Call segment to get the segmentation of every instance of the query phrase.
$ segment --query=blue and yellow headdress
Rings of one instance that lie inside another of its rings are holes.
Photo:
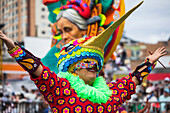
[[[59,71],[66,72],[66,71],[73,72],[75,67],[75,64],[83,62],[92,61],[96,63],[98,67],[98,70],[102,70],[101,69],[103,65],[104,59],[103,55],[104,55],[103,49],[99,48],[95,46],[90,46],[87,44],[84,43],[87,42],[92,38],[95,38],[93,37],[84,37],[84,38],[73,40],[64,46],[63,47],[60,53],[60,55],[58,59],[58,65]]]
[[[143,1],[140,3],[125,14],[111,25],[104,31],[100,34],[97,36],[81,38],[79,39],[73,40],[67,44],[63,46],[62,50],[60,52],[59,57],[57,61],[57,66],[59,70],[59,71],[66,72],[68,72],[67,71],[72,73],[74,71],[75,65],[75,64],[88,61],[92,61],[96,63],[98,67],[98,73],[102,69],[104,61],[104,47],[108,40],[111,35],[122,22],[136,9],[143,3]]]

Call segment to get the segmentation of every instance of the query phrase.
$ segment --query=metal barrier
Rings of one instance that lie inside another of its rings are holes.
[[[48,104],[45,102],[0,102],[0,112],[3,113],[52,113],[50,109]]]
[[[150,113],[162,113],[163,110],[164,112],[165,113],[170,113],[170,100],[166,100],[168,101],[164,101],[158,102],[160,101],[153,102],[149,102],[151,105],[150,109]],[[144,108],[145,104],[146,106],[145,102],[127,102],[129,103],[125,103],[124,106],[128,113],[136,113],[143,108]],[[161,104],[164,104],[165,108],[162,110],[161,108]]]
[[[18,102],[20,103],[14,102],[2,102],[1,100],[0,105],[0,112],[3,113],[52,113],[48,104],[46,103],[48,102]],[[146,103],[142,102],[128,102],[123,104],[128,113],[136,113],[145,106],[144,104]],[[170,108],[170,99],[169,102],[165,101],[166,102],[151,102],[152,108],[150,108],[150,113],[162,113],[161,110],[161,104],[164,103],[165,103],[166,106],[165,111],[164,113],[169,113],[168,111]],[[153,106],[154,104],[155,106],[155,107]]]

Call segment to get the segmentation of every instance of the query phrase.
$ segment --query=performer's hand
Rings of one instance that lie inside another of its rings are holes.
[[[147,99],[145,107],[136,113],[151,113],[149,112],[150,110],[150,103],[148,101],[148,99]],[[146,110],[147,110],[147,111],[146,112]]]
[[[0,38],[3,40],[7,39],[6,38],[5,33],[4,35],[2,31],[0,31]]]
[[[153,63],[159,59],[161,57],[167,54],[165,47],[160,47],[162,48],[158,48],[153,54],[148,56],[149,60],[149,62]]]
[[[8,50],[12,50],[15,46],[14,42],[9,38],[1,31],[0,32],[0,39],[2,39],[8,48]]]

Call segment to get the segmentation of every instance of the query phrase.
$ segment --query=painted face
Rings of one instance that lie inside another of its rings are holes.
[[[66,43],[70,42],[71,40],[81,38],[86,34],[86,30],[81,30],[74,24],[67,19],[62,17],[57,21],[57,26],[59,33],[60,33],[62,38],[65,42]]]
[[[97,72],[97,66],[95,65],[91,68],[84,68],[78,69],[74,72],[78,75],[79,75],[80,78],[87,84],[92,85],[96,78]]]

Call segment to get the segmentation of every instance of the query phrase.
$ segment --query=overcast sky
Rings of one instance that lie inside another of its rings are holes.
[[[124,28],[126,36],[127,36],[132,39],[143,42],[152,43],[156,43],[159,41],[167,41],[170,36],[170,0],[145,0],[143,4],[134,12],[126,19],[125,24],[125,28]],[[133,7],[138,4],[141,0],[125,0],[125,2],[126,12]]]

